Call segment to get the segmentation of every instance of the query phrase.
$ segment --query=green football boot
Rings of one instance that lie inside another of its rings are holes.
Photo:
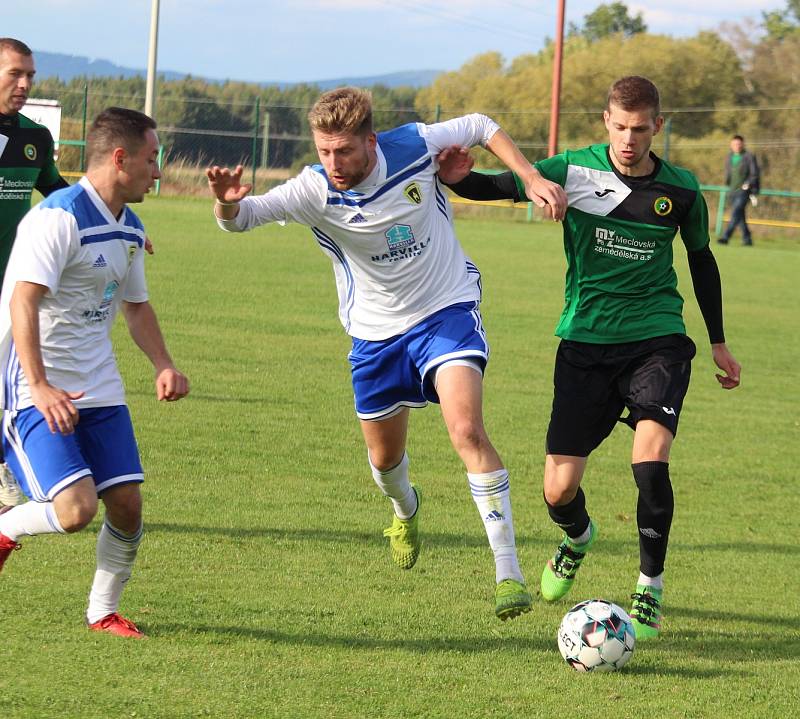
[[[656,638],[660,632],[662,614],[661,607],[663,595],[663,589],[659,589],[649,586],[637,584],[635,593],[631,595],[633,602],[632,609],[630,613],[637,641]]]
[[[417,561],[420,552],[421,544],[419,537],[418,524],[421,499],[419,490],[412,484],[413,489],[417,498],[417,510],[410,519],[401,519],[394,514],[392,526],[383,530],[383,536],[390,538],[391,557],[394,563],[403,569],[411,569]]]
[[[543,599],[549,602],[555,601],[566,595],[574,582],[576,574],[587,552],[597,539],[598,532],[595,522],[590,522],[590,537],[588,541],[582,544],[576,544],[569,537],[565,536],[552,559],[548,561],[543,571],[541,581],[541,592]]]
[[[505,579],[497,584],[495,590],[495,614],[502,621],[514,618],[520,615],[531,611],[532,602],[532,598],[526,586],[523,582],[512,579]]]

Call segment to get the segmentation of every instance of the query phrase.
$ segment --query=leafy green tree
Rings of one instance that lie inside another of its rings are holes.
[[[800,35],[800,0],[787,0],[787,4],[785,10],[778,10],[762,13],[764,21],[763,24],[769,38],[777,40],[782,40],[788,37]]]
[[[592,12],[584,16],[584,23],[582,27],[570,23],[569,35],[581,35],[591,42],[613,35],[621,34],[627,38],[637,34],[646,32],[647,28],[641,13],[631,15],[627,6],[622,2],[618,1],[601,5]]]

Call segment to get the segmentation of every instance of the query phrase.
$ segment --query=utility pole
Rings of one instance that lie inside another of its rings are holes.
[[[548,153],[549,157],[558,153],[558,130],[560,110],[560,99],[562,67],[565,6],[565,0],[558,0],[557,15],[557,25],[555,38],[553,75],[552,82],[550,127],[549,134]]]
[[[154,119],[155,99],[155,92],[157,65],[158,30],[159,18],[159,0],[152,0],[148,61],[146,85],[145,114]]]

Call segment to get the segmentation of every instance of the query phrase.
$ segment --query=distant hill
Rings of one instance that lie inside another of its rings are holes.
[[[57,77],[66,82],[75,77],[129,77],[145,76],[146,70],[120,66],[106,60],[35,50],[37,78]],[[365,77],[353,77],[329,79],[303,83],[318,86],[323,90],[344,85],[370,86],[381,84],[390,87],[408,86],[415,87],[426,87],[443,71],[431,70],[408,71]],[[168,80],[179,80],[188,76],[188,74],[159,69],[158,74]],[[258,84],[265,86],[275,85],[284,88],[301,83],[293,83],[278,81],[264,81]],[[209,82],[220,83],[226,80],[216,78],[201,78]]]

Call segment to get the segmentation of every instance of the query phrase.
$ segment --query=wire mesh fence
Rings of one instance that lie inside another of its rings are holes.
[[[317,159],[305,117],[316,95],[311,92],[307,103],[287,104],[265,102],[259,96],[245,101],[208,98],[199,83],[196,93],[184,86],[182,95],[166,93],[158,97],[156,113],[164,155],[161,192],[187,194],[206,193],[204,169],[210,165],[245,166],[247,181],[253,181],[257,192],[263,192]],[[718,128],[731,125],[729,115],[737,116],[749,150],[756,154],[762,169],[762,187],[778,192],[764,195],[751,213],[758,219],[792,225],[800,222],[796,168],[800,165],[800,106],[777,106],[754,108],[664,108],[665,126],[652,145],[658,155],[693,171],[705,186],[722,185],[724,160],[729,149],[730,133]],[[61,139],[84,140],[85,128],[102,109],[112,105],[141,109],[145,101],[140,83],[131,81],[130,87],[114,93],[69,89],[48,94],[62,105]],[[494,111],[490,108],[471,108],[494,117],[512,135],[531,161],[546,157],[549,110]],[[563,109],[559,148],[580,147],[606,139],[600,109]],[[458,114],[443,108],[386,107],[375,103],[374,125],[378,131],[409,122],[443,120]],[[61,145],[58,164],[63,173],[81,173],[83,154],[79,145]],[[769,129],[777,112],[785,115],[779,126],[795,128],[793,136],[777,136]],[[476,165],[497,168],[497,161],[486,152],[476,151]],[[721,193],[711,190],[707,194],[713,226]]]

